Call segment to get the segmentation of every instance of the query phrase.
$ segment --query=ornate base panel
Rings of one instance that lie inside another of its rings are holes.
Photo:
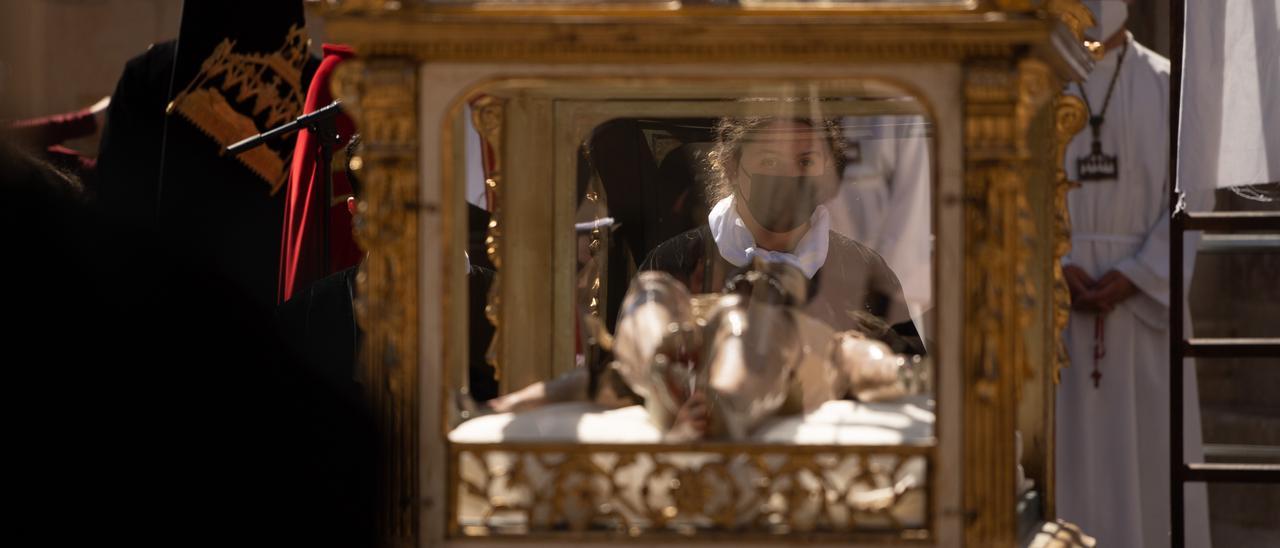
[[[452,448],[450,531],[454,537],[591,538],[716,538],[717,534],[733,533],[735,538],[770,537],[886,540],[929,539],[930,525],[928,503],[930,447],[904,447],[774,446],[715,444],[682,447],[659,444],[619,445],[515,444],[489,445],[455,444]]]

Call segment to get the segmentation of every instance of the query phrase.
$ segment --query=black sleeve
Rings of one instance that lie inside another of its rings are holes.
[[[638,267],[638,271],[662,270],[657,265],[659,260],[658,257],[659,253],[663,250],[663,246],[661,245],[649,253]]]
[[[333,274],[316,282],[276,309],[276,324],[279,335],[287,350],[294,358],[308,367],[310,372],[345,395],[357,397],[360,390],[356,374],[356,354],[358,334],[352,306],[352,296],[349,282],[355,271],[354,267]]]
[[[653,270],[667,272],[687,284],[689,274],[695,270],[699,262],[703,259],[707,243],[711,240],[709,230],[705,226],[690,230],[669,239],[655,247],[638,267],[639,271]]]
[[[874,291],[880,292],[884,303],[884,313],[883,317],[888,318],[896,306],[901,308],[897,311],[906,315],[906,319],[892,325],[891,329],[892,333],[886,333],[883,339],[896,353],[922,355],[926,354],[925,347],[916,327],[906,308],[907,301],[899,280],[894,272],[879,255],[875,253],[875,274],[873,278]]]
[[[169,41],[156,44],[127,63],[114,91],[106,115],[96,170],[95,189],[99,203],[108,211],[124,219],[146,225],[155,219],[166,106],[175,52],[175,42]]]

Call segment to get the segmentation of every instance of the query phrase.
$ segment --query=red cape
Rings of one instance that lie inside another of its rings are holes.
[[[330,264],[323,265],[323,236],[322,219],[317,207],[317,193],[325,193],[319,140],[311,131],[304,129],[299,132],[292,158],[290,176],[287,183],[280,260],[279,299],[282,303],[326,275],[358,264],[363,254],[354,241],[351,218],[346,206],[346,197],[352,194],[345,170],[333,169],[333,200],[324,211],[330,218]],[[355,57],[354,49],[345,45],[323,44],[324,56],[310,84],[303,111],[307,114],[331,103],[330,78],[340,62]],[[340,142],[338,147],[345,146],[355,132],[354,122],[344,114],[336,118]],[[335,149],[335,156],[342,151]]]

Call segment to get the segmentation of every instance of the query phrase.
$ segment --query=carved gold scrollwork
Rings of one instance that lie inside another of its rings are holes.
[[[988,402],[995,397],[995,387],[1003,360],[1013,383],[1015,397],[1019,394],[1022,379],[1032,375],[1024,339],[1017,334],[1030,326],[1033,320],[1036,288],[1027,271],[1034,243],[1035,225],[1024,186],[1032,153],[1029,143],[1032,121],[1057,91],[1056,79],[1045,62],[1025,58],[1013,67],[1002,61],[976,63],[970,67],[966,84],[966,147],[970,165],[966,182],[969,200],[971,260],[976,260],[971,307],[973,332],[970,348],[978,366],[976,385],[979,398]],[[1000,341],[1012,341],[1010,348],[1000,348]],[[1005,282],[1000,284],[991,284],[992,276]],[[1017,328],[1012,333],[1002,333],[1000,329]]]
[[[1054,384],[1060,382],[1061,369],[1069,365],[1067,350],[1061,336],[1069,321],[1070,313],[1070,293],[1062,273],[1061,259],[1069,253],[1071,248],[1070,238],[1071,224],[1066,193],[1079,183],[1068,180],[1064,165],[1066,148],[1075,135],[1084,128],[1088,117],[1087,108],[1081,99],[1072,95],[1060,94],[1055,101],[1054,114],[1055,148],[1052,158],[1055,162],[1055,179],[1053,209],[1054,213],[1053,254],[1053,333],[1057,335],[1056,348],[1056,358],[1053,370]]]
[[[976,62],[968,67],[965,89],[966,113],[964,125],[966,156],[969,161],[1008,158],[1016,155],[1016,127],[1012,109],[1017,97],[1016,75],[1004,60],[985,62]]]
[[[417,527],[418,455],[416,448],[418,424],[417,347],[419,274],[417,266],[418,224],[418,184],[416,114],[416,64],[407,58],[347,60],[334,75],[333,94],[344,101],[344,109],[353,116],[362,135],[361,170],[365,196],[359,203],[353,229],[358,243],[367,253],[356,279],[355,313],[364,336],[360,352],[359,374],[375,418],[385,429],[381,454],[386,455],[380,534],[388,545],[412,546],[416,541]]]
[[[587,284],[587,287],[579,287],[580,294],[579,302],[586,302],[586,311],[592,316],[600,318],[604,295],[603,291],[604,273],[607,267],[607,249],[608,227],[597,226],[591,230],[589,235],[587,264],[580,276],[579,284]],[[591,189],[584,194],[584,204],[592,211],[608,211],[604,199],[601,194],[604,190],[599,188],[599,178],[593,178],[591,182]]]
[[[977,397],[988,404],[995,399],[1003,362],[1014,362],[1014,352],[1005,343],[1013,339],[1004,332],[1013,327],[1012,319],[1017,315],[1015,283],[1017,262],[1013,248],[1016,244],[1018,223],[1017,201],[1022,181],[1022,175],[1009,166],[993,165],[969,170],[966,178],[968,243],[972,251],[967,254],[966,275],[968,321],[967,361],[972,364]]]
[[[1044,10],[1052,16],[1061,20],[1072,32],[1078,40],[1084,40],[1084,30],[1095,25],[1093,13],[1078,0],[1047,0],[1044,5]]]
[[[1017,67],[1017,103],[1015,114],[1017,124],[1015,139],[1019,158],[1030,158],[1031,152],[1029,144],[1032,120],[1041,110],[1058,92],[1060,87],[1049,66],[1041,60],[1030,58],[1019,61]]]
[[[1038,305],[1036,283],[1031,274],[1036,248],[1037,228],[1028,186],[1033,183],[1034,163],[1045,154],[1036,154],[1035,120],[1050,108],[1059,140],[1067,130],[1073,134],[1083,123],[1073,101],[1050,103],[1061,88],[1058,78],[1042,60],[1024,59],[1015,64],[1002,60],[979,60],[968,65],[965,93],[966,100],[965,143],[966,152],[965,367],[970,389],[964,407],[966,430],[966,479],[972,487],[965,492],[966,509],[982,512],[1014,506],[1014,469],[1017,464],[1012,439],[1022,387],[1034,374],[1026,332],[1033,326]],[[1011,545],[1015,528],[1012,512],[997,512],[974,521],[965,531],[968,545]],[[1052,241],[1055,258],[1064,253],[1065,193],[1064,174],[1059,170]],[[1061,147],[1052,156],[1061,164]],[[1055,325],[1063,319],[1055,314]]]
[[[973,487],[965,492],[966,507],[977,512],[1014,506],[1014,469],[1017,464],[1012,439],[1021,387],[1034,373],[1028,352],[1026,332],[1034,322],[1036,306],[1036,284],[1029,273],[1038,232],[1028,193],[1034,158],[1032,143],[1033,122],[1058,90],[1057,78],[1045,63],[1030,58],[1014,63],[998,59],[974,61],[967,67],[965,136],[966,162],[965,358],[966,374],[973,389],[967,391],[965,407],[967,479]],[[1013,543],[1013,513],[997,513],[972,522],[965,533],[969,543],[976,545],[1004,545]]]
[[[503,133],[506,100],[491,96],[481,96],[471,102],[473,124],[480,136],[486,195],[490,210],[490,219],[485,240],[486,252],[496,271],[487,297],[485,315],[496,328],[486,356],[486,361],[493,366],[496,379],[501,379],[503,372],[497,351],[500,347],[502,308],[501,290],[502,264],[502,229],[501,184],[503,180]]]
[[[1030,11],[1034,6],[1033,0],[993,0],[994,7],[1004,11]]]
[[[1019,166],[1024,186],[1030,165],[1024,164],[1032,159],[1032,121],[1058,93],[1061,87],[1047,64],[1039,59],[1025,58],[1018,63],[1015,141]],[[1016,223],[1015,268],[1015,277],[1018,289],[1016,315],[1017,332],[1021,334],[1031,327],[1036,307],[1037,285],[1027,270],[1031,263],[1037,231],[1032,209],[1025,190],[1019,189],[1014,199],[1017,215]],[[1026,338],[1018,334],[1015,338],[1016,347],[1013,355],[1015,380],[1014,384],[1015,398],[1021,401],[1025,380],[1035,376],[1031,359],[1026,349]]]
[[[965,444],[966,476],[965,507],[971,511],[984,512],[1013,507],[1015,455],[1012,442],[1016,379],[1022,366],[1021,332],[1016,328],[1022,307],[1018,297],[1021,292],[1018,282],[1019,207],[1025,176],[1015,162],[971,162],[966,173],[966,197],[965,320],[964,363],[970,389],[966,391],[964,410],[966,429]],[[1013,542],[1013,512],[996,512],[970,523],[966,531],[967,545],[1007,545]]]

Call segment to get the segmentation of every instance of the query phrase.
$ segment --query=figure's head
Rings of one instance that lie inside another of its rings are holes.
[[[760,279],[748,284],[756,287],[746,296],[740,293],[724,294],[706,322],[702,361],[711,407],[710,430],[711,436],[745,439],[763,419],[774,414],[785,402],[790,392],[792,378],[804,355],[804,340],[796,320],[794,306],[777,302],[771,297],[760,298],[767,294],[777,295],[776,288],[762,288],[766,280]]]
[[[709,157],[712,174],[707,195],[712,204],[732,194],[746,205],[744,216],[748,215],[761,227],[771,232],[782,233],[791,231],[807,222],[818,205],[834,197],[844,166],[845,143],[837,123],[826,118],[780,117],[724,118],[717,124],[715,146]]]

